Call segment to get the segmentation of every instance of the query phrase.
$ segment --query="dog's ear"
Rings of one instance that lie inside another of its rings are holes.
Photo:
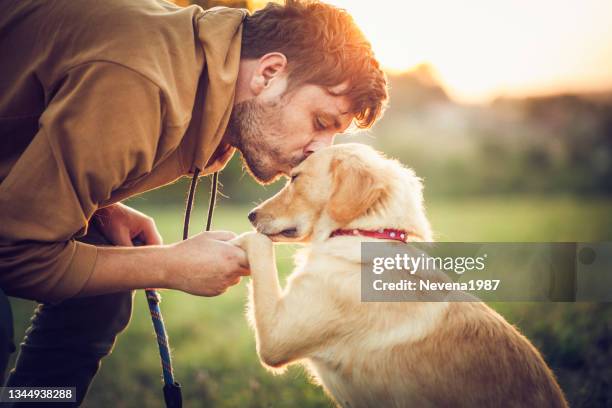
[[[349,157],[332,159],[330,168],[332,176],[332,192],[330,197],[328,211],[333,220],[341,224],[345,224],[364,214],[367,210],[375,205],[377,201],[381,200],[386,190],[384,182],[379,174],[372,169],[369,169],[367,164],[359,160]]]

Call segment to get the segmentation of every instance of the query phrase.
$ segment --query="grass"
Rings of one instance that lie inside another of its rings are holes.
[[[242,407],[330,407],[331,403],[319,388],[310,384],[300,368],[291,368],[284,376],[273,376],[261,367],[256,356],[253,335],[247,325],[243,313],[246,295],[245,281],[222,296],[215,298],[200,298],[176,292],[165,291],[162,305],[172,345],[177,377],[183,384],[185,406]],[[431,199],[428,213],[439,241],[612,241],[612,199],[581,200],[571,198],[513,197],[463,200],[445,199]],[[572,304],[498,303],[493,306],[532,340],[555,371],[573,407],[605,406],[612,403],[612,308],[609,304],[576,303]],[[89,394],[86,407],[162,407],[161,380],[156,345],[143,293],[137,293],[132,321],[129,328],[120,336],[113,354],[106,358]],[[135,199],[130,204],[155,217],[166,242],[178,241],[182,227],[182,206],[156,206],[145,199]],[[222,202],[216,212],[214,228],[239,232],[248,230],[247,207],[234,207]],[[17,337],[23,333],[33,306],[29,301],[13,300]],[[290,272],[292,247],[284,246],[277,253],[279,267],[283,276]],[[192,232],[202,229],[205,206],[201,203],[193,217]]]

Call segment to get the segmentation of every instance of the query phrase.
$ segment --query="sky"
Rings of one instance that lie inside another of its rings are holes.
[[[487,102],[498,96],[522,96],[569,92],[591,92],[612,90],[612,0],[446,0],[410,1],[374,0],[370,1],[326,0],[331,3],[348,10],[371,42],[375,52],[385,68],[394,71],[408,70],[421,63],[428,63],[432,65],[440,80],[452,97],[462,102],[477,103]]]

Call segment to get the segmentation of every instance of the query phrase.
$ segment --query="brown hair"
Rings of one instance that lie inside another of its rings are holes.
[[[374,55],[371,46],[350,15],[345,10],[326,4],[314,1],[287,0],[285,5],[270,3],[246,18],[243,30],[241,58],[259,58],[269,52],[281,52],[287,57],[290,82],[290,87],[307,83],[330,88],[349,80],[349,87],[344,93],[352,102],[351,110],[355,115],[355,124],[360,128],[370,128],[383,112],[387,98],[387,79]]]

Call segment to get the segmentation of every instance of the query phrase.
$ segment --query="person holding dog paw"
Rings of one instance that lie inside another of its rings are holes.
[[[204,11],[199,6],[179,7],[162,0],[54,1],[10,0],[0,3],[0,141],[0,288],[5,294],[40,302],[7,383],[11,386],[77,386],[77,405],[82,402],[103,357],[110,353],[117,336],[129,323],[134,289],[170,288],[201,296],[218,296],[250,272],[244,251],[228,243],[236,234],[224,231],[204,232],[176,244],[164,244],[153,219],[120,203],[124,199],[167,184],[185,176],[197,177],[221,170],[238,149],[252,177],[265,184],[285,175],[311,153],[332,143],[334,136],[352,125],[367,129],[381,116],[387,97],[386,79],[366,39],[346,12],[319,2],[288,1],[285,5],[271,4],[251,15],[247,10],[220,7]],[[6,318],[0,333],[7,340],[13,328]],[[0,350],[1,364],[11,348]],[[133,246],[135,238],[146,245]]]

